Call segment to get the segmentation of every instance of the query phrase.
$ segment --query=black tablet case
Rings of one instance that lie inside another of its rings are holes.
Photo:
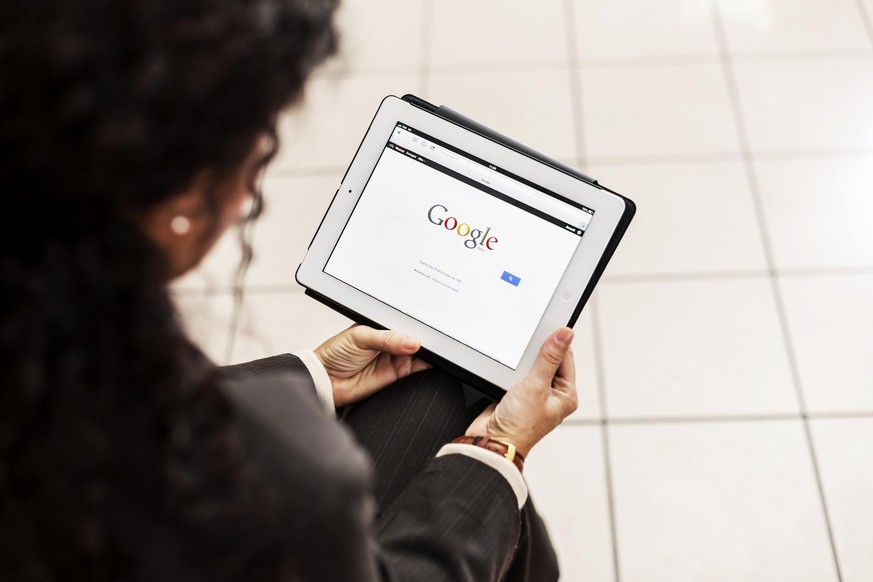
[[[408,94],[401,99],[415,106],[536,160],[598,188],[619,196],[625,202],[625,211],[590,281],[574,311],[567,326],[574,325],[624,235],[636,212],[636,207],[633,201],[601,185],[595,180],[568,166],[550,158],[475,121],[447,107],[434,105],[414,95]],[[509,387],[500,387],[456,365],[440,356],[422,348],[416,356],[436,367],[444,370],[498,401]],[[358,323],[381,329],[385,327],[361,315],[306,287],[305,293],[334,310],[348,317]]]

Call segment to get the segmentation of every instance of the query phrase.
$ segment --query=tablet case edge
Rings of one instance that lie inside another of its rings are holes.
[[[447,107],[434,105],[414,95],[406,94],[401,99],[416,107],[420,108],[547,165],[615,195],[625,202],[625,211],[599,262],[591,279],[573,313],[567,326],[574,326],[631,222],[636,212],[636,206],[634,202],[612,190],[601,185],[594,179],[568,166],[550,158],[469,118]],[[498,386],[476,375],[440,356],[422,347],[416,356],[465,382],[497,401],[501,399],[507,389]],[[333,310],[360,324],[379,329],[386,328],[360,314],[341,305],[305,286],[304,293]]]

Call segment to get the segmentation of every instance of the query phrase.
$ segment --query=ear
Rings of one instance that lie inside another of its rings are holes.
[[[262,169],[274,142],[269,134],[259,138],[247,160],[234,172],[222,173],[212,170],[200,170],[186,188],[165,201],[150,208],[139,217],[140,227],[162,252],[166,258],[168,279],[174,278],[195,267],[227,228],[238,221],[245,201],[251,197],[256,174]]]
[[[202,171],[197,174],[188,187],[165,201],[153,206],[142,213],[139,222],[141,228],[147,236],[159,249],[166,258],[168,270],[167,278],[173,278],[196,266],[209,247],[208,243],[217,227],[219,210],[214,207],[219,203],[209,198],[215,184],[213,174],[208,171]]]

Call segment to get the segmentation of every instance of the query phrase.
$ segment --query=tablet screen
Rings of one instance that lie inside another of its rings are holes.
[[[410,316],[514,370],[525,351],[595,211],[572,202],[404,124],[397,124],[358,200],[324,268],[325,273]]]

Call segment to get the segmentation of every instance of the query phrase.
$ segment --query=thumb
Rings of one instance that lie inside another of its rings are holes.
[[[409,355],[417,352],[420,347],[420,340],[414,337],[405,335],[398,332],[387,330],[378,330],[364,326],[359,326],[353,329],[352,339],[357,346],[362,349],[375,350],[388,353],[394,355]]]
[[[538,382],[550,386],[553,379],[566,355],[575,334],[572,329],[566,327],[558,330],[548,337],[542,346],[533,364],[529,375]]]

